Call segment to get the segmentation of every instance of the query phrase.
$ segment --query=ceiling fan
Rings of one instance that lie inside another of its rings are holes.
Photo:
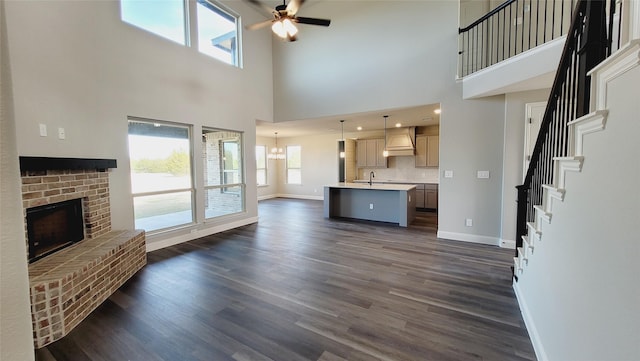
[[[297,40],[298,30],[294,23],[323,26],[329,27],[331,20],[327,19],[312,18],[306,17],[297,17],[296,14],[304,2],[304,0],[291,0],[287,5],[284,0],[282,4],[277,6],[273,9],[257,0],[246,0],[246,1],[267,11],[272,14],[274,18],[266,21],[247,26],[246,30],[256,30],[271,25],[272,30],[276,35],[285,40],[292,41]]]

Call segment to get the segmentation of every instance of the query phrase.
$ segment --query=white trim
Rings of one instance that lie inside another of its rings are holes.
[[[603,130],[605,128],[608,112],[607,110],[596,110],[577,119],[566,124],[573,130],[569,133],[573,135],[569,147],[573,150],[573,154],[577,156],[583,156],[583,151],[584,135]]]
[[[296,199],[313,200],[318,200],[322,201],[324,200],[324,196],[312,196],[306,195],[288,194],[277,194],[276,197],[279,198],[292,198]]]
[[[600,110],[607,109],[607,87],[609,82],[635,67],[640,65],[640,39],[635,39],[625,45],[602,62],[596,66],[588,73],[592,77],[591,86],[591,93],[590,110]]]
[[[271,194],[269,195],[265,195],[257,197],[257,200],[260,201],[270,199],[276,198],[279,196],[276,194]]]
[[[484,244],[496,246],[500,246],[501,240],[496,237],[492,237],[477,235],[463,233],[449,232],[439,230],[437,233],[437,237],[439,238],[457,241],[462,241],[466,242]]]
[[[629,0],[630,5],[629,9],[630,11],[629,18],[631,23],[630,25],[631,29],[630,32],[631,32],[630,36],[631,40],[636,39],[640,39],[640,0]]]
[[[258,217],[251,217],[212,227],[200,229],[195,229],[188,233],[150,243],[146,243],[146,251],[149,252],[197,239],[202,237],[232,229],[258,222]]]
[[[501,239],[500,242],[499,247],[503,248],[514,249],[516,248],[516,242],[515,240],[505,239]]]
[[[525,300],[519,288],[518,282],[513,281],[513,287],[521,312],[527,330],[534,349],[535,354],[538,361],[549,361],[545,351],[543,346],[538,332]]]

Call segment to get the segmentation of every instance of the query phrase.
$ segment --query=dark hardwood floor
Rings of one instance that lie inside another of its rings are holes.
[[[322,218],[322,202],[286,199],[260,201],[258,223],[149,253],[149,263],[66,337],[37,352],[37,360],[286,360],[535,360],[534,354],[511,285],[512,250],[435,238],[436,214],[422,213],[409,229],[382,223]]]

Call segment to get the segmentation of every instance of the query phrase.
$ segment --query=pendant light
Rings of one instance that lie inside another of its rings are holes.
[[[271,151],[267,156],[268,159],[272,159],[281,160],[285,159],[285,155],[283,150],[282,148],[278,148],[277,137],[278,132],[275,132],[275,147],[271,149]]]
[[[384,115],[384,144],[383,157],[385,157],[385,158],[389,156],[389,153],[387,149],[387,137],[386,132],[387,125],[386,127],[388,115]]]
[[[343,143],[343,149],[344,150],[340,151],[339,156],[341,158],[345,158],[345,154],[344,147],[345,146],[344,141],[345,141],[344,136],[344,121],[346,120],[340,120],[342,128],[342,135],[341,140]]]

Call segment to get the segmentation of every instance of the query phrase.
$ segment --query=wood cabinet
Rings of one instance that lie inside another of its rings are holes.
[[[439,167],[439,136],[435,135],[416,135],[416,146],[415,167]]]
[[[357,157],[357,167],[362,168],[387,168],[387,158],[383,157],[384,145],[384,139],[379,139],[362,139],[357,141],[356,149]]]
[[[416,187],[416,208],[425,208],[425,185],[423,184],[417,184]]]
[[[436,184],[426,184],[425,187],[425,203],[424,208],[435,209],[439,208],[438,207],[438,185]]]
[[[437,210],[438,206],[438,184],[416,184],[416,208],[421,209],[433,209]]]

